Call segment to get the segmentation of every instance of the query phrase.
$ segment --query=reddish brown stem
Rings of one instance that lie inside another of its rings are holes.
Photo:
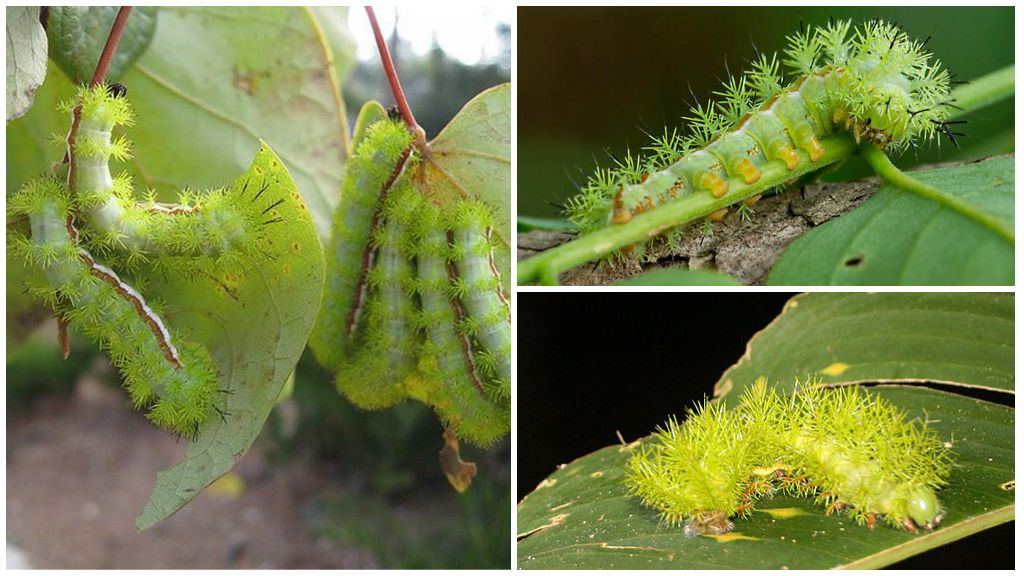
[[[388,48],[381,31],[373,8],[367,5],[365,8],[372,30],[385,73],[400,112],[406,125],[412,133],[416,135],[416,145],[425,154],[427,150],[424,131],[416,121],[406,98]]]
[[[91,81],[90,86],[95,87],[104,81],[108,69],[115,53],[129,16],[132,10],[133,6],[122,6],[119,10],[111,29],[106,43],[102,52]]]
[[[115,53],[133,6],[122,6],[119,10],[111,29],[106,43],[98,61],[90,83],[90,87],[96,87],[104,81],[111,62]],[[81,106],[76,106],[73,112],[72,125],[67,137],[67,149],[65,160],[69,165],[68,178],[69,189],[73,192],[75,180],[75,166],[74,151],[75,141],[81,120]]]

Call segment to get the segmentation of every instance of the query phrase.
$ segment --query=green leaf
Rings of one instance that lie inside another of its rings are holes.
[[[1012,285],[1014,281],[1014,245],[978,223],[921,197],[885,185],[870,199],[852,212],[814,229],[794,242],[778,260],[768,278],[769,285]],[[914,172],[914,177],[974,206],[1014,228],[1014,157],[1008,156],[959,166]]]
[[[681,268],[674,268],[651,271],[616,282],[615,285],[622,286],[736,286],[742,285],[730,276],[718,272],[707,270],[693,270]]]
[[[1012,519],[1014,515],[1014,492],[1004,484],[1014,479],[1014,411],[1010,408],[949,393],[922,388],[883,386],[872,390],[912,414],[926,410],[930,425],[953,443],[957,463],[948,486],[939,493],[947,515],[937,530],[915,534],[882,526],[873,529],[855,524],[847,515],[827,516],[823,507],[813,505],[813,500],[784,497],[759,500],[751,518],[736,521],[736,530],[724,536],[685,538],[681,529],[659,525],[658,514],[627,494],[623,481],[625,463],[639,443],[607,447],[561,467],[521,501],[518,510],[518,566],[522,569],[654,568],[659,569],[771,569],[872,568],[885,566],[914,554]]]
[[[506,294],[510,293],[511,242],[511,85],[506,83],[485,90],[470,100],[429,145],[431,152],[420,164],[421,173],[417,180],[426,193],[453,201],[459,198],[476,198],[483,201],[495,210],[497,226],[496,238],[506,249],[496,251],[499,270],[503,271],[502,282]]]
[[[39,7],[6,7],[6,18],[7,50],[6,57],[6,80],[7,92],[6,117],[8,122],[23,115],[32,105],[34,94],[43,81],[46,73],[47,53],[46,35],[39,20]]]
[[[83,84],[90,82],[120,7],[116,6],[56,6],[48,8],[47,31],[50,56],[74,83]],[[156,29],[159,7],[135,7],[130,14],[107,72],[106,80],[115,81],[121,78],[125,72],[147,48],[152,40]]]
[[[862,382],[937,382],[951,385],[1002,391],[1014,391],[1014,294],[1004,293],[810,293],[793,298],[771,324],[752,338],[743,357],[725,372],[715,386],[715,397],[735,396],[761,376],[789,391],[795,379],[818,375],[828,384],[848,384]]]
[[[253,149],[264,139],[278,153],[293,176],[324,238],[329,232],[330,219],[338,198],[339,182],[349,150],[349,132],[339,79],[354,63],[354,45],[344,25],[345,8],[233,7],[163,7],[152,44],[121,80],[127,87],[137,114],[136,127],[131,130],[134,153],[131,170],[137,187],[154,188],[167,200],[186,187],[200,190],[225,183],[246,169]],[[36,105],[26,116],[8,125],[8,192],[47,170],[62,148],[49,145],[49,136],[67,132],[67,117],[54,112],[56,103],[73,95],[73,86],[60,71],[51,71],[39,92]]]
[[[179,330],[208,347],[218,367],[226,402],[224,419],[215,418],[200,430],[198,437],[189,442],[184,460],[175,466],[158,474],[155,488],[136,524],[141,530],[149,527],[178,510],[239,461],[260,432],[302,352],[320,307],[324,277],[324,261],[322,247],[309,212],[283,164],[266,145],[262,145],[248,172],[233,183],[234,190],[242,190],[251,178],[270,185],[260,198],[270,206],[279,200],[285,200],[274,208],[285,222],[269,228],[266,257],[249,263],[241,277],[231,275],[201,283],[176,277],[154,280],[147,285],[147,293],[166,302],[165,314],[175,330]]]

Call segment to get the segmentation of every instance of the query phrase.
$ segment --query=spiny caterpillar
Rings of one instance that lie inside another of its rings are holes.
[[[441,204],[419,192],[411,175],[419,162],[411,134],[400,121],[383,117],[367,127],[346,167],[340,204],[335,214],[328,258],[326,300],[310,344],[321,363],[335,370],[338,388],[354,403],[368,409],[382,408],[411,397],[433,406],[443,422],[458,436],[485,447],[506,434],[510,424],[510,309],[493,256],[493,216],[489,208],[474,199]]]
[[[131,156],[130,146],[124,136],[112,141],[112,130],[118,126],[130,127],[134,121],[131,107],[120,84],[104,89],[83,90],[78,100],[66,104],[62,107],[70,113],[77,104],[81,106],[81,121],[75,144],[76,163],[75,196],[84,223],[83,242],[93,251],[104,255],[112,263],[133,268],[142,262],[153,261],[155,267],[195,276],[210,275],[216,270],[241,265],[245,258],[255,255],[261,243],[252,240],[260,234],[261,227],[273,218],[255,196],[251,201],[241,201],[223,189],[215,189],[199,195],[187,191],[180,196],[179,203],[170,205],[156,202],[151,192],[142,203],[136,198],[130,176],[124,173],[115,177],[110,174],[109,161],[111,157],[123,161]]]
[[[691,410],[683,424],[672,418],[654,434],[654,442],[644,446],[628,461],[626,482],[630,493],[658,512],[670,527],[685,523],[686,536],[726,533],[732,529],[731,516],[748,517],[756,499],[778,492],[815,497],[817,503],[827,506],[828,513],[848,509],[857,523],[873,527],[880,517],[892,526],[914,532],[919,528],[934,529],[944,516],[936,493],[946,482],[954,464],[949,450],[927,424],[906,420],[906,415],[892,404],[859,387],[830,388],[812,384],[802,387],[790,398],[777,394],[762,377],[742,395],[740,404],[732,410],[706,402]]]
[[[205,346],[171,334],[157,304],[147,303],[141,291],[123,278],[145,266],[148,272],[180,273],[190,277],[207,277],[245,263],[243,258],[263,248],[258,227],[273,222],[275,202],[254,202],[265,188],[249,191],[254,198],[234,198],[231,192],[217,190],[200,198],[187,194],[185,205],[163,205],[150,200],[137,203],[127,176],[111,177],[109,158],[126,159],[130,153],[125,138],[111,139],[114,126],[131,126],[132,113],[121,85],[82,88],[74,100],[61,106],[66,111],[79,110],[81,124],[69,153],[75,159],[66,181],[47,176],[30,182],[8,200],[8,221],[29,220],[28,236],[14,226],[8,228],[8,250],[21,259],[37,274],[28,291],[54,311],[61,326],[71,326],[108,352],[112,363],[120,369],[134,406],[150,408],[147,417],[157,425],[189,438],[215,413],[225,414],[218,406],[218,371]],[[131,280],[138,286],[143,277]]]
[[[846,159],[853,147],[832,146],[837,137],[852,137],[857,143],[868,142],[888,151],[900,152],[945,134],[955,143],[954,122],[945,120],[950,103],[950,75],[925,49],[925,42],[914,41],[896,26],[882,21],[869,21],[851,31],[851,21],[837,21],[823,27],[809,28],[789,37],[783,63],[796,75],[785,85],[777,56],[761,54],[744,75],[731,77],[717,94],[721,100],[694,107],[687,134],[668,130],[646,147],[647,157],[628,156],[611,169],[599,170],[567,205],[566,214],[582,233],[628,222],[639,214],[699,194],[710,218],[721,219],[728,205],[743,200],[750,206],[761,194],[792,185],[799,178]]]

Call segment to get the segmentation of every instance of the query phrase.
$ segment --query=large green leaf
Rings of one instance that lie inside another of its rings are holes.
[[[1014,245],[977,222],[922,197],[885,185],[870,199],[852,212],[814,229],[794,242],[777,261],[768,278],[769,285],[1012,285],[1014,281]],[[1014,157],[1008,156],[959,166],[914,172],[914,177],[978,208],[1014,228]]]
[[[47,37],[50,56],[75,83],[84,84],[90,82],[119,10],[120,6],[53,6],[48,9],[47,24]],[[119,80],[124,73],[147,48],[155,33],[159,9],[155,7],[135,7],[129,16],[115,53],[110,62],[106,78],[111,81]]]
[[[226,404],[224,419],[213,418],[188,445],[184,461],[158,474],[156,485],[136,524],[142,530],[172,514],[236,464],[259,434],[286,381],[302,353],[320,307],[324,275],[323,251],[311,216],[286,169],[276,155],[263,144],[247,173],[233,182],[234,191],[249,190],[251,195],[266,186],[258,201],[268,204],[268,216],[284,220],[268,226],[265,256],[246,264],[244,272],[198,282],[177,277],[157,279],[147,285],[147,295],[167,302],[165,314],[173,329],[207,345],[217,365]]]
[[[345,26],[345,8],[238,7],[160,8],[159,24],[151,45],[122,78],[137,112],[137,126],[130,131],[135,155],[131,171],[138,185],[155,189],[168,199],[182,188],[201,189],[225,183],[247,168],[252,152],[262,138],[276,150],[295,179],[321,233],[326,237],[338,193],[338,185],[349,150],[349,134],[339,79],[354,62],[354,45]],[[61,150],[48,144],[51,135],[67,133],[67,115],[55,113],[55,103],[72,96],[73,85],[53,66],[29,114],[8,125],[7,180],[8,193],[49,168]]]
[[[469,101],[439,134],[430,143],[430,154],[421,163],[420,182],[426,193],[451,199],[469,197],[482,200],[495,210],[497,219],[497,238],[506,249],[497,251],[498,266],[503,272],[502,276],[505,293],[510,293],[511,243],[511,84],[505,83],[485,90]]]
[[[715,386],[715,397],[732,396],[764,375],[771,382],[791,389],[794,379],[818,375],[825,383],[889,382],[927,381],[967,387],[1007,391],[1014,390],[1014,295],[1006,293],[811,293],[793,298],[778,318],[752,338],[743,357],[725,372]]]
[[[23,115],[32,105],[34,94],[43,81],[46,73],[47,51],[47,38],[39,19],[40,7],[6,7],[6,118],[8,122]]]
[[[518,505],[518,568],[543,568],[776,569],[865,568],[880,567],[1013,518],[1014,493],[1007,483],[1014,480],[1014,411],[1009,408],[953,394],[922,388],[886,386],[872,389],[912,415],[926,410],[930,424],[953,443],[957,463],[948,486],[939,493],[947,515],[938,529],[916,535],[882,525],[874,529],[856,525],[848,516],[829,516],[810,499],[780,498],[759,500],[752,518],[737,521],[735,531],[724,536],[685,538],[681,529],[660,525],[657,513],[627,495],[623,482],[625,462],[639,443],[608,447],[571,462],[552,474]]]

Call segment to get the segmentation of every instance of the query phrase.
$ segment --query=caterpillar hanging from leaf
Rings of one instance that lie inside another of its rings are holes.
[[[684,525],[686,536],[724,533],[733,529],[732,517],[747,518],[757,500],[778,492],[812,497],[830,513],[847,510],[858,524],[876,525],[880,521],[913,532],[937,527],[944,515],[937,493],[946,483],[953,465],[952,454],[927,424],[909,420],[896,406],[859,387],[830,388],[810,383],[788,398],[777,393],[762,378],[744,392],[735,410],[705,402],[690,412],[683,423],[671,418],[627,463],[626,483],[630,493],[655,510],[668,526]]]
[[[574,250],[571,242],[520,263],[519,282],[557,282],[557,272],[623,248],[641,256],[646,241],[678,231],[680,226],[701,217],[720,219],[728,207],[742,202],[749,208],[762,194],[781,190],[849,158],[861,144],[874,146],[894,154],[946,136],[955,144],[958,134],[947,117],[951,103],[949,73],[925,50],[925,42],[916,41],[891,23],[875,20],[853,28],[851,21],[836,21],[822,27],[809,27],[789,37],[782,63],[795,74],[788,83],[784,80],[778,55],[760,54],[745,74],[729,78],[711,103],[695,105],[685,133],[668,129],[648,145],[644,157],[626,156],[614,168],[598,171],[567,204],[566,215],[582,234],[604,233],[599,250]],[[656,220],[638,217],[656,212],[668,218]]]
[[[148,273],[174,273],[201,278],[244,265],[245,259],[263,249],[261,228],[274,218],[272,208],[218,189],[202,196],[185,194],[181,205],[163,205],[151,199],[137,202],[128,176],[111,176],[109,159],[126,160],[131,154],[125,138],[112,139],[114,127],[132,125],[133,117],[124,86],[116,84],[83,88],[61,110],[80,114],[78,131],[67,153],[72,162],[67,180],[47,176],[31,181],[8,199],[8,244],[9,254],[24,261],[34,273],[28,291],[55,312],[61,327],[68,326],[89,337],[108,353],[111,361],[121,372],[134,406],[148,409],[147,417],[159,426],[191,439],[211,417],[227,415],[220,407],[219,373],[206,347],[172,332],[158,305],[147,301],[138,285]],[[17,222],[28,220],[28,233],[18,229]]]
[[[510,426],[511,345],[509,304],[494,257],[494,214],[481,201],[466,199],[448,203],[421,193],[412,176],[419,160],[413,136],[400,121],[373,102],[361,110],[354,140],[357,147],[347,163],[340,203],[334,218],[328,251],[327,286],[322,311],[310,342],[320,362],[335,371],[338,388],[355,404],[368,409],[384,408],[410,397],[432,406],[444,423],[458,437],[485,447],[507,434]]]

